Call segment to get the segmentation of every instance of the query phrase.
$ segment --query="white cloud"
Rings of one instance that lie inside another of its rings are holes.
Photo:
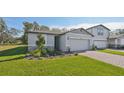
[[[110,23],[101,23],[93,24],[83,23],[75,25],[65,26],[51,26],[51,28],[55,27],[56,28],[61,28],[59,29],[65,28],[69,29],[74,28],[81,28],[81,27],[86,29],[87,28],[97,25],[102,24],[112,30],[117,29],[124,29],[124,22],[112,22]]]
[[[104,25],[110,29],[112,30],[115,29],[124,29],[124,22],[114,22],[112,23],[106,23],[102,25]]]

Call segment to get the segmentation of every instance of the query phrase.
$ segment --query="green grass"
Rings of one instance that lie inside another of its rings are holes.
[[[15,48],[20,46],[24,46],[22,45],[1,45],[0,43],[0,51],[7,50],[8,49]]]
[[[7,49],[3,49],[0,53],[0,75],[6,76],[10,75],[11,76],[111,76],[115,75],[119,76],[120,75],[124,75],[124,69],[119,67],[118,67],[93,59],[83,56],[69,56],[58,58],[49,59],[39,60],[28,60],[23,58],[26,52],[26,47],[20,46],[13,48]]]
[[[97,50],[101,52],[108,53],[118,55],[124,56],[124,52],[119,51],[115,50],[106,49],[104,50]]]

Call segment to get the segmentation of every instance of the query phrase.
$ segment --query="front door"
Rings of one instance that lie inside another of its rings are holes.
[[[55,36],[55,50],[59,50],[59,36]]]

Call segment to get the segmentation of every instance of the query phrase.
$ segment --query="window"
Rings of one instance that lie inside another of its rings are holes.
[[[103,35],[103,29],[99,28],[96,30],[98,31],[98,35]]]

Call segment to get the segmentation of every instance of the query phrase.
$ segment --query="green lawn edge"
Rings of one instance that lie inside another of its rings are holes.
[[[119,51],[115,50],[105,49],[103,50],[99,50],[97,51],[107,53],[111,54],[124,56],[124,52]]]

